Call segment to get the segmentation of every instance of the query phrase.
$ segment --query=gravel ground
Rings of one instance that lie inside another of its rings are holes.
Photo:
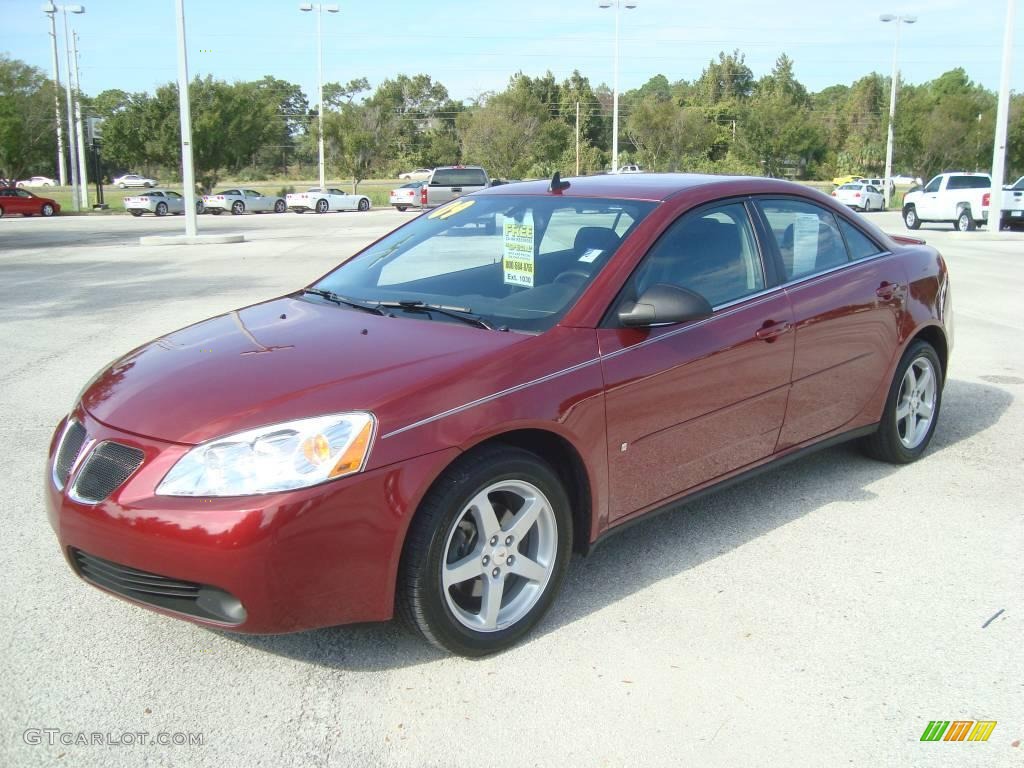
[[[280,637],[235,637],[159,616],[79,583],[63,562],[42,509],[43,464],[50,432],[92,373],[116,355],[175,327],[303,285],[408,215],[384,210],[363,214],[203,217],[203,231],[244,231],[248,243],[200,247],[140,247],[136,236],[180,231],[182,219],[71,218],[0,220],[0,464],[10,492],[0,497],[0,518],[10,522],[0,540],[0,557],[7,566],[0,623],[0,766],[143,766],[675,766],[1010,766],[1024,763],[1024,714],[1022,460],[1024,366],[1019,356],[1024,239],[1018,236],[921,230],[948,258],[954,287],[956,341],[941,420],[929,456],[901,470],[867,460],[850,446],[830,449],[637,526],[574,563],[554,610],[528,642],[504,654],[475,662],[444,656],[393,624],[353,626]],[[922,730],[933,719],[999,721],[987,743],[920,743]],[[158,734],[201,734],[201,744],[153,745]],[[109,739],[144,743],[80,743],[79,731]],[[874,217],[893,232],[904,232],[895,214]],[[52,742],[26,729],[59,729]]]

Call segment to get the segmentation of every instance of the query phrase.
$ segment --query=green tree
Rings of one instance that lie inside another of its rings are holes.
[[[344,104],[339,111],[325,113],[324,119],[324,136],[329,159],[336,165],[344,176],[352,180],[353,192],[358,192],[358,184],[380,166],[392,137],[395,117],[380,106],[369,104]]]
[[[698,109],[680,107],[673,99],[665,100],[657,92],[649,94],[634,104],[626,123],[626,134],[637,149],[637,158],[646,169],[654,171],[671,171],[688,170],[694,163],[707,158],[715,138],[715,130]]]
[[[547,119],[547,110],[536,97],[526,91],[510,91],[488,98],[484,105],[465,114],[460,121],[460,133],[465,160],[486,167],[491,175],[500,178],[522,177],[535,163],[548,158],[537,158],[536,143]]]
[[[54,104],[55,93],[52,81],[48,80],[42,71],[0,53],[0,178],[18,179],[24,177],[30,171],[36,173],[49,172],[52,176],[56,157],[56,138]]]

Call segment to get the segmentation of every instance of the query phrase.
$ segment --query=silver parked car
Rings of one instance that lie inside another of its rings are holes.
[[[254,190],[233,188],[210,195],[204,195],[202,199],[206,211],[215,215],[219,215],[225,211],[229,211],[234,215],[240,215],[246,212],[265,212],[284,213],[287,209],[286,203],[283,198],[275,196],[266,196]]]
[[[124,204],[127,211],[136,218],[147,212],[153,213],[157,216],[164,216],[168,214],[180,215],[184,214],[184,198],[180,193],[171,190],[160,189],[149,191],[139,195],[124,198]],[[196,201],[197,213],[202,213],[204,205],[203,201]]]
[[[112,184],[122,189],[129,187],[140,187],[151,188],[157,186],[157,180],[136,174],[126,174],[112,179]]]

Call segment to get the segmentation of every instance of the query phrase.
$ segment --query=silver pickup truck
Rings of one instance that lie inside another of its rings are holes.
[[[474,166],[446,166],[435,168],[426,182],[426,201],[422,207],[427,208],[437,207],[466,194],[491,186],[491,181],[487,173],[482,167]]]

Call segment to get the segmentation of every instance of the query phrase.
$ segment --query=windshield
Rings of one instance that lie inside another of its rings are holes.
[[[315,287],[359,302],[422,302],[473,313],[492,327],[537,333],[552,327],[611,258],[626,235],[656,206],[646,201],[504,195],[458,199],[398,229],[318,282]],[[422,320],[428,315],[397,309],[392,314]],[[433,320],[459,321],[436,313]]]

